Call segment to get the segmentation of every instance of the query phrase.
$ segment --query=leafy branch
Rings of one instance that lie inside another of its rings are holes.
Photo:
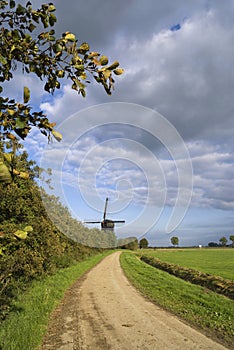
[[[0,7],[2,11],[0,15],[0,83],[11,81],[14,77],[14,72],[19,64],[24,74],[34,74],[44,82],[44,90],[49,93],[53,94],[56,89],[60,89],[61,85],[61,80],[68,79],[71,84],[71,88],[75,90],[84,97],[86,96],[86,88],[90,77],[103,86],[106,93],[110,95],[114,87],[115,79],[114,81],[113,74],[117,76],[123,74],[123,69],[119,67],[119,62],[116,61],[108,65],[109,61],[107,56],[101,54],[95,51],[91,51],[87,43],[78,44],[78,40],[74,34],[68,31],[64,32],[61,37],[56,38],[53,27],[57,21],[55,14],[56,9],[53,3],[42,4],[40,8],[35,10],[29,0],[24,7],[12,0],[8,1],[0,0]],[[18,102],[13,98],[0,96],[0,141],[8,140],[25,139],[28,135],[32,127],[36,127],[50,140],[52,134],[58,142],[62,139],[62,135],[54,129],[56,124],[49,121],[48,117],[41,111],[34,111],[29,103],[30,99],[30,91],[28,87],[24,87],[23,96],[23,102]],[[3,93],[3,86],[0,86],[0,93]]]
[[[86,42],[78,46],[78,41],[73,33],[67,31],[59,38],[55,38],[55,30],[51,29],[57,21],[55,14],[56,7],[51,3],[44,4],[37,10],[33,9],[30,1],[28,1],[25,7],[20,4],[17,5],[15,1],[0,1],[0,7],[2,10],[0,22],[1,27],[0,34],[0,83],[14,79],[14,72],[19,62],[22,67],[22,72],[28,74],[33,73],[41,80],[45,82],[44,86],[44,90],[53,94],[56,89],[60,89],[62,79],[67,78],[71,83],[71,87],[84,97],[86,96],[86,88],[89,81],[88,76],[93,77],[97,82],[103,86],[107,94],[111,94],[114,84],[113,74],[118,75],[122,74],[123,70],[117,61],[109,65],[107,57],[91,50]],[[45,135],[49,137],[52,133],[58,141],[62,136],[54,130],[55,123],[51,123],[43,112],[32,111],[32,107],[28,103],[30,99],[30,91],[26,86],[23,93],[24,97],[23,104],[7,97],[0,97],[0,124],[2,139],[14,139],[14,137],[19,137],[23,140],[27,136],[32,126],[36,126]],[[43,31],[38,34],[39,30],[42,25]],[[1,85],[0,91],[2,94],[3,88]]]

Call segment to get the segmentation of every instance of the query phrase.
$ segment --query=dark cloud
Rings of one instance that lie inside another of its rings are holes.
[[[65,28],[76,33],[81,41],[87,41],[99,48],[103,47],[108,44],[110,45],[115,40],[117,35],[127,36],[131,40],[134,38],[142,39],[162,29],[169,28],[177,21],[181,22],[185,18],[206,7],[206,0],[197,0],[195,4],[184,0],[171,1],[169,0],[162,1],[156,0],[147,0],[143,2],[140,0],[101,1],[93,0],[81,0],[77,2],[70,0],[65,2],[61,2],[57,4],[57,12],[60,22],[58,29],[63,32]]]

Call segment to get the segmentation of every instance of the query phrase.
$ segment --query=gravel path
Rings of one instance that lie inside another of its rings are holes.
[[[115,350],[133,350],[137,349],[146,350],[176,350],[193,350],[200,349],[221,350],[226,348],[210,339],[182,322],[177,318],[148,301],[131,286],[122,271],[119,261],[120,252],[116,252],[107,257],[80,280],[75,283],[67,292],[62,302],[52,315],[51,321],[41,350],[104,350],[108,349]]]

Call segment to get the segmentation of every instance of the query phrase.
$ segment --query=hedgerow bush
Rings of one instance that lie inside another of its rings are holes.
[[[68,237],[59,231],[49,218],[43,204],[41,197],[41,190],[34,179],[36,172],[32,169],[33,162],[28,162],[25,154],[18,156],[18,161],[22,168],[27,170],[31,175],[26,179],[22,179],[18,178],[13,182],[9,184],[0,184],[0,293],[0,320],[5,318],[8,313],[11,309],[12,301],[18,294],[23,292],[29,285],[33,279],[37,279],[49,274],[53,274],[57,269],[67,267],[91,255],[96,254],[99,250],[83,246]],[[56,203],[60,218],[65,221],[73,220],[70,215],[67,209],[63,207],[58,201],[55,201],[55,212],[56,210]]]

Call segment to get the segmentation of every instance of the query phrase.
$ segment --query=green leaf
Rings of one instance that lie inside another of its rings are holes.
[[[83,98],[84,97],[85,99],[86,95],[86,91],[83,89],[81,89],[80,92]]]
[[[57,21],[57,20],[56,16],[52,13],[53,14],[50,14],[49,18],[49,22],[50,26],[53,26]]]
[[[11,0],[10,3],[10,7],[11,9],[15,7],[16,3],[15,5],[15,1]]]
[[[15,127],[18,129],[24,129],[26,126],[26,122],[24,118],[20,117],[18,117],[17,119],[16,117],[16,122]]]
[[[101,56],[99,60],[100,64],[103,66],[108,64],[108,57],[106,56]]]
[[[16,14],[18,15],[22,15],[26,13],[27,11],[25,7],[24,7],[20,4],[19,3],[16,10]]]
[[[12,178],[10,172],[8,168],[3,162],[4,161],[0,161],[0,183],[10,183],[12,182]]]
[[[29,28],[30,33],[31,32],[35,29],[36,29],[36,26],[34,24],[30,23]]]
[[[62,134],[54,130],[52,130],[52,134],[59,143],[62,139]]]
[[[3,56],[0,54],[0,63],[3,63],[1,64],[6,65],[7,63],[7,59]]]
[[[30,91],[28,87],[24,87],[24,103],[27,103],[30,99]]]
[[[42,16],[41,21],[43,24],[44,28],[47,28],[49,25],[49,21],[47,17],[43,17]]]
[[[19,33],[18,30],[14,29],[13,31],[12,29],[12,35],[13,39],[17,41],[17,40],[21,40],[19,39],[21,38]]]
[[[56,53],[58,53],[62,51],[63,49],[62,45],[61,45],[57,43],[53,45],[53,51]]]

